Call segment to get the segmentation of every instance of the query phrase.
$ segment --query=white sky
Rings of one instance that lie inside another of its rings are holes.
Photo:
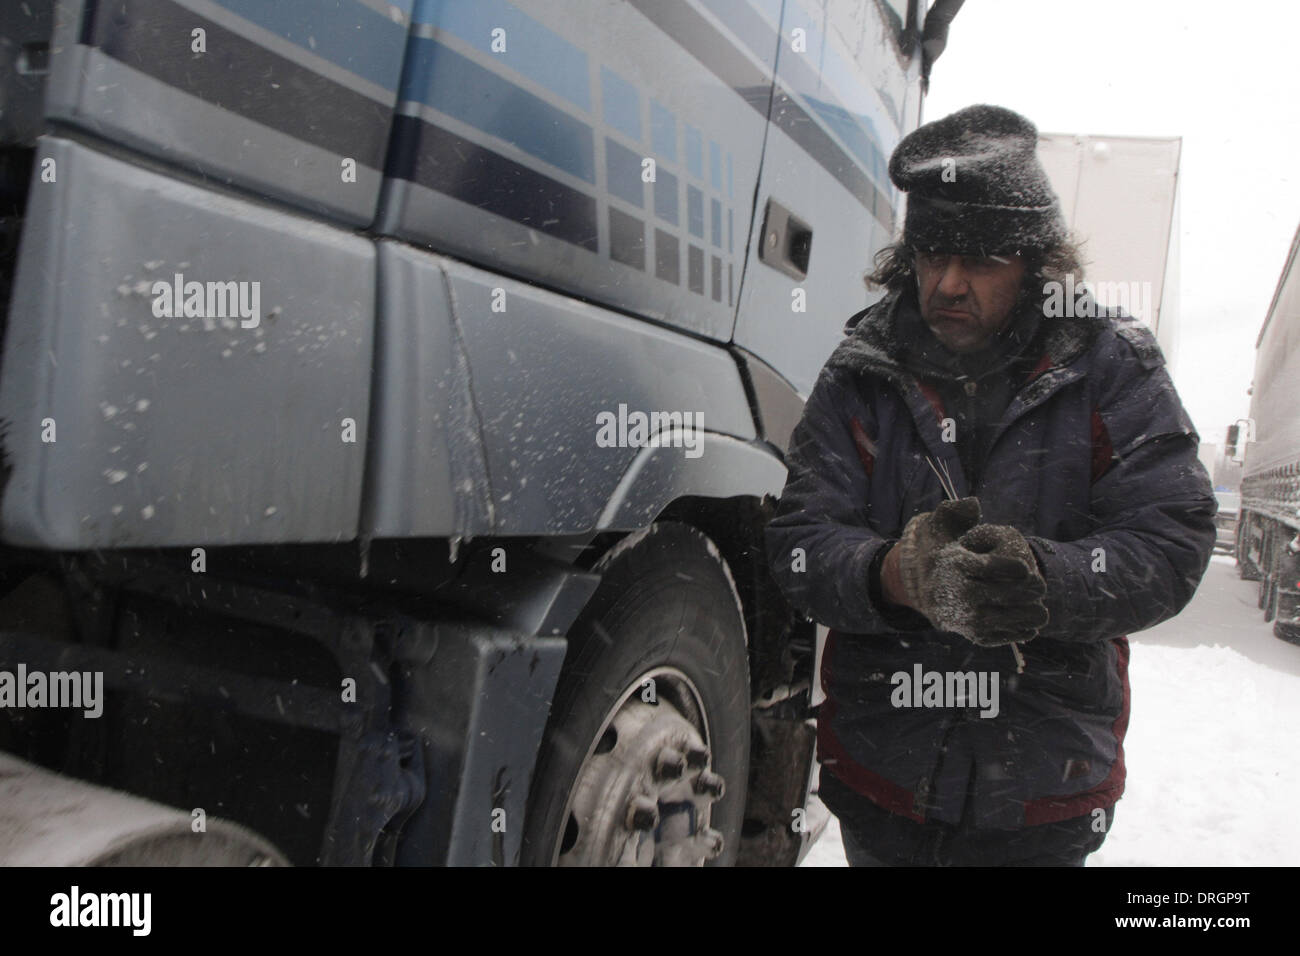
[[[1300,184],[1295,167],[1300,156],[1300,5],[1292,0],[1260,0],[1238,4],[1190,0],[968,0],[952,24],[947,49],[934,67],[923,117],[927,122],[977,102],[1001,105],[1022,113],[1043,132],[1181,137],[1181,308],[1175,378],[1181,396],[1204,441],[1222,442],[1225,426],[1248,413],[1255,343],[1300,217]]]

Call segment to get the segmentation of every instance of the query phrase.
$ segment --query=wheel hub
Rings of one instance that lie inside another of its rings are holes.
[[[567,823],[556,860],[561,865],[698,866],[723,852],[723,836],[709,826],[712,804],[725,793],[724,779],[711,771],[711,757],[705,737],[682,710],[700,712],[690,683],[680,674],[685,693],[663,694],[648,702],[638,694],[646,678],[633,685],[605,723],[596,742],[580,770],[570,796]],[[668,685],[671,679],[662,670],[655,675],[661,687]]]

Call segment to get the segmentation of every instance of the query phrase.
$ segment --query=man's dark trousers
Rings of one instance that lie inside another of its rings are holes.
[[[954,825],[938,821],[919,823],[881,808],[841,784],[830,772],[821,773],[820,796],[838,817],[846,856],[850,866],[1083,866],[1087,855],[1101,847],[1114,819],[1114,806],[1105,809],[1104,822],[1092,814],[1015,830],[977,829],[972,825],[969,798],[959,824]]]

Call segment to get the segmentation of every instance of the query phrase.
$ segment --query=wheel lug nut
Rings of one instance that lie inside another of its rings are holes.
[[[656,801],[644,795],[637,795],[630,801],[627,814],[627,825],[629,829],[638,831],[651,830],[658,825],[658,809]]]
[[[706,828],[699,833],[700,839],[706,846],[706,857],[713,860],[722,854],[724,847],[724,838],[720,832],[711,828]]]
[[[696,793],[707,794],[716,799],[721,798],[725,790],[725,783],[723,778],[719,775],[710,771],[704,770],[698,774],[693,784],[693,788]]]
[[[707,766],[709,755],[708,750],[702,747],[692,746],[686,751],[686,760],[689,767],[693,769],[702,769]]]
[[[665,746],[657,754],[654,765],[654,774],[656,778],[661,780],[670,779],[678,779],[683,775],[686,765],[686,757],[677,749]]]

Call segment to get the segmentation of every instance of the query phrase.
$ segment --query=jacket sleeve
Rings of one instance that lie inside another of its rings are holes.
[[[1029,540],[1047,584],[1050,637],[1070,641],[1100,641],[1147,629],[1178,614],[1190,600],[1207,568],[1216,537],[1214,517],[1218,509],[1207,472],[1198,459],[1198,436],[1181,403],[1150,332],[1129,327],[1114,340],[1112,356],[1121,366],[1098,402],[1093,425],[1110,451],[1108,467],[1092,485],[1090,515],[1093,532],[1081,539],[1063,543],[1030,536]]]
[[[872,633],[929,628],[928,622],[914,611],[887,607],[879,599],[878,564],[891,542],[868,527],[869,478],[855,444],[850,423],[853,409],[862,407],[848,373],[836,368],[823,368],[791,437],[786,459],[788,473],[781,499],[765,533],[769,566],[788,603],[807,616],[831,629],[854,633]]]

